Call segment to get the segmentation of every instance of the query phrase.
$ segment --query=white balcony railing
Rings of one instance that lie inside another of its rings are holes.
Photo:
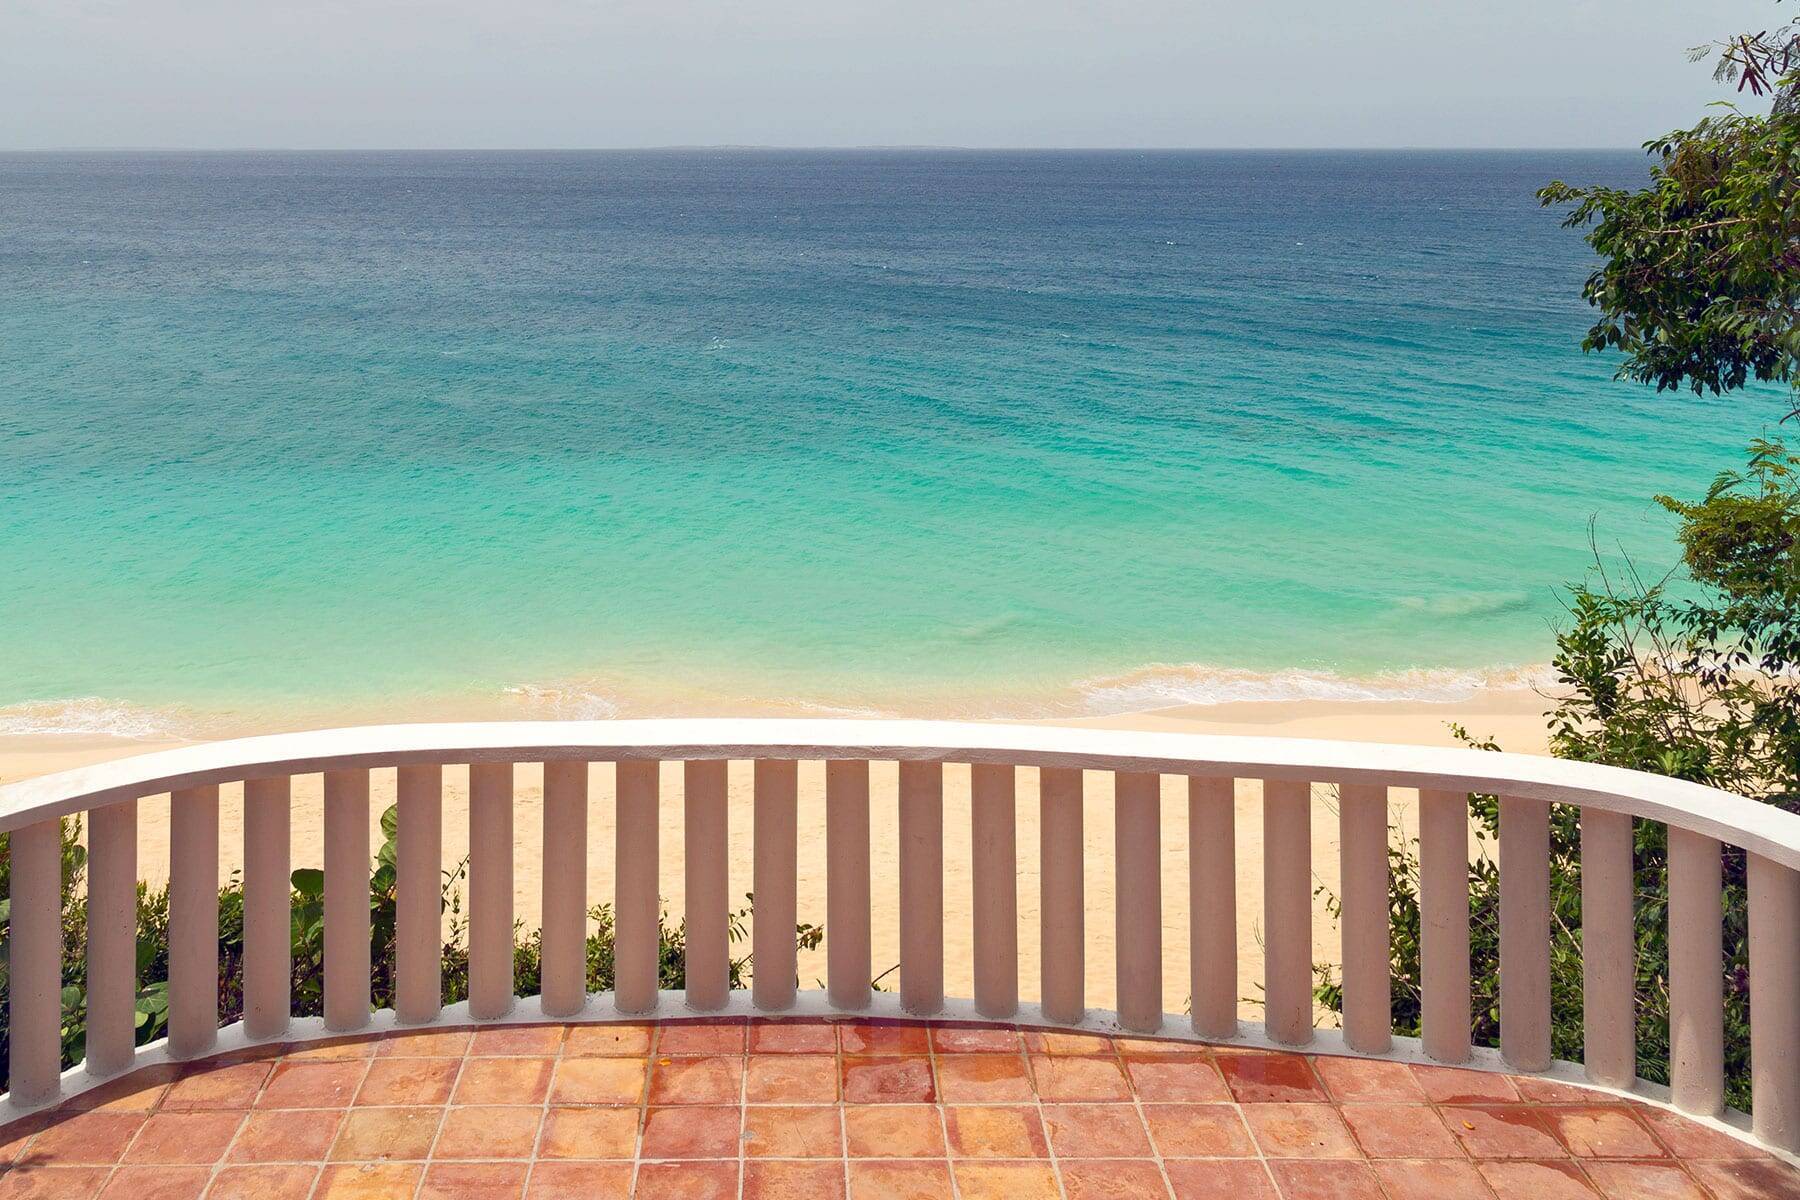
[[[910,1015],[1127,1031],[1542,1074],[1664,1103],[1793,1159],[1800,1148],[1800,816],[1699,785],[1619,769],[1529,756],[1407,746],[947,722],[725,719],[410,725],[272,735],[153,753],[0,787],[0,831],[12,832],[10,1090],[0,1119],[26,1113],[136,1067],[269,1042],[415,1025],[539,1019],[577,1021],[714,1013]],[[1632,817],[1668,825],[1672,1086],[1665,1091],[1636,1078]],[[1580,807],[1584,937],[1584,1065],[1551,1061],[1548,805]],[[170,1018],[166,1043],[135,1047],[137,800],[170,793]],[[290,778],[324,773],[324,1018],[290,1017]],[[1420,788],[1423,1038],[1393,1037],[1389,992],[1387,788]],[[1501,1050],[1471,1047],[1467,793],[1501,796]],[[1748,851],[1753,1121],[1725,1110],[1720,843]],[[1116,1013],[1089,1011],[1085,995],[1083,771],[1114,772]],[[1342,884],[1343,1027],[1314,1030],[1310,784],[1338,785]],[[59,817],[85,813],[90,847],[86,1062],[60,1070]],[[513,998],[513,764],[543,762],[542,995]],[[826,762],[826,990],[802,993],[796,986],[797,762]],[[1265,1025],[1239,1022],[1233,780],[1262,780]],[[440,980],[443,765],[470,764],[469,1000],[445,1007]],[[369,771],[398,768],[396,1008],[370,1011]],[[943,763],[971,763],[972,959],[973,998],[945,998]],[[899,994],[872,992],[869,763],[898,760]],[[1160,776],[1185,777],[1189,797],[1190,1012],[1164,1012]],[[245,943],[242,1023],[218,1029],[219,784],[244,782]],[[727,772],[729,760],[754,761],[754,984],[748,995],[728,991]],[[1038,769],[1041,812],[1040,1005],[1019,1003],[1015,767]],[[588,762],[616,762],[616,896],[586,896]],[[658,879],[660,762],[684,762],[684,879]],[[686,992],[658,992],[658,896],[682,888],[687,922]],[[616,990],[585,992],[585,910],[606,898],[616,905]]]

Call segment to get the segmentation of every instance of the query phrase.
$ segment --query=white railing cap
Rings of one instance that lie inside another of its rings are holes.
[[[0,831],[121,801],[185,787],[331,769],[493,761],[795,758],[947,761],[1390,785],[1491,793],[1588,806],[1654,820],[1731,843],[1800,870],[1800,815],[1702,785],[1625,769],[1533,755],[1379,743],[1116,730],[1054,725],[904,720],[696,718],[635,720],[450,723],[370,726],[268,735],[179,747],[51,774],[0,787]]]

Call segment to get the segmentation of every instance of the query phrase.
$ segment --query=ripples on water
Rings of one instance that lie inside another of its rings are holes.
[[[1772,396],[1725,402],[1655,396],[1609,379],[1610,364],[1579,354],[1585,249],[1530,197],[1550,177],[1629,183],[1642,168],[1635,154],[667,153],[564,154],[0,156],[0,512],[0,730],[46,720],[45,701],[93,716],[110,705],[274,714],[367,704],[405,713],[443,702],[569,716],[782,701],[853,711],[1074,711],[1144,698],[1453,690],[1486,670],[1547,660],[1558,584],[1583,572],[1588,528],[1661,567],[1673,553],[1651,493],[1696,490],[1783,410]]]

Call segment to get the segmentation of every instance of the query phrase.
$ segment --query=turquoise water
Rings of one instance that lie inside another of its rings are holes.
[[[1674,557],[1655,491],[1693,492],[1784,411],[1780,399],[1660,397],[1610,379],[1611,363],[1579,353],[1586,250],[1530,197],[1551,176],[1630,183],[1643,168],[1635,154],[666,153],[614,154],[0,155],[0,732],[188,720],[280,724],[322,713],[706,711],[756,705],[980,713],[1069,711],[1249,695],[1455,693],[1491,670],[1547,662],[1559,583],[1583,574],[1590,531],[1659,568]]]

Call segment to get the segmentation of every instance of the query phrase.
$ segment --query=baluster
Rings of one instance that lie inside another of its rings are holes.
[[[1672,827],[1668,828],[1669,894],[1670,1025],[1672,1100],[1683,1112],[1714,1116],[1723,1110],[1723,964],[1721,883],[1721,844],[1715,839]]]
[[[1544,1071],[1552,1062],[1550,970],[1549,805],[1540,801],[1502,796],[1499,802],[1500,928],[1500,1005],[1502,1054],[1508,1064],[1522,1071]]]
[[[1389,1052],[1392,1042],[1392,1015],[1389,912],[1390,878],[1387,829],[1387,788],[1380,784],[1346,783],[1339,788],[1343,1032],[1346,1045],[1361,1054],[1378,1055]]]
[[[1800,1152],[1800,1003],[1795,1002],[1800,993],[1800,873],[1752,852],[1748,857],[1752,1101],[1754,1134],[1761,1142],[1791,1152]]]
[[[685,946],[686,1002],[690,1008],[706,1011],[724,1008],[729,999],[729,888],[728,847],[729,841],[728,762],[724,760],[694,760],[684,763],[684,810],[686,937]]]
[[[61,845],[59,820],[52,818],[10,832],[11,864],[9,938],[9,1091],[14,1104],[44,1104],[60,1095],[60,1045],[62,930],[60,920],[61,896]]]
[[[108,1075],[131,1067],[135,1056],[136,940],[137,826],[138,801],[133,799],[94,810],[89,814],[89,835],[87,943],[87,1015],[86,1066],[91,1075]]]
[[[469,1012],[476,1019],[496,1019],[510,1010],[514,1000],[513,905],[513,764],[483,762],[470,765],[469,805],[470,827]]]
[[[1443,1063],[1463,1063],[1469,1058],[1471,1042],[1470,956],[1468,858],[1468,806],[1466,793],[1428,790],[1420,792],[1420,876],[1422,1011],[1422,1038],[1425,1054]]]
[[[791,760],[756,760],[754,766],[753,827],[753,999],[758,1010],[779,1011],[792,1007],[797,991],[797,763]]]
[[[827,904],[826,945],[828,956],[828,989],[833,1008],[854,1012],[869,1007],[872,988],[869,763],[861,760],[831,760],[826,763],[827,839]]]
[[[358,1030],[369,1021],[371,993],[369,774],[367,770],[327,771],[324,776],[324,1023],[332,1031]]]
[[[395,968],[396,1014],[400,1022],[414,1024],[433,1021],[441,1011],[442,911],[442,767],[437,764],[400,766],[397,773],[397,829],[396,834],[397,892]]]
[[[1305,1045],[1313,1036],[1312,1012],[1311,815],[1310,785],[1306,781],[1268,780],[1263,787],[1265,842],[1265,888],[1264,919],[1267,1031],[1271,1039],[1287,1045]]]
[[[544,797],[542,840],[543,877],[542,882],[541,985],[542,1009],[547,1016],[566,1017],[578,1013],[586,1003],[586,898],[588,827],[588,763],[580,760],[554,760],[543,765]]]
[[[933,1015],[943,1008],[943,858],[942,763],[903,761],[899,765],[900,984],[902,1008],[915,1015]]]
[[[1018,1009],[1016,809],[1015,770],[1011,765],[978,763],[971,766],[971,821],[974,983],[975,1007],[982,1015],[997,1019],[1012,1017]]]
[[[218,981],[219,789],[216,784],[176,791],[171,797],[169,916],[169,1052],[177,1060],[202,1056],[216,1044],[218,1021]]]
[[[1189,956],[1193,1031],[1204,1037],[1228,1038],[1237,1036],[1238,979],[1236,901],[1234,781],[1233,777],[1189,777],[1190,872],[1189,876],[1191,941]]]
[[[259,1039],[278,1038],[288,1029],[291,1017],[292,937],[291,883],[291,777],[285,775],[247,780],[244,795],[244,1023],[249,1036]]]
[[[1162,1024],[1162,937],[1160,858],[1160,775],[1142,772],[1116,772],[1115,777],[1115,872],[1117,899],[1115,914],[1115,944],[1119,1021],[1124,1028],[1139,1033],[1154,1033]]]
[[[1587,1078],[1597,1085],[1628,1089],[1636,1079],[1634,869],[1633,823],[1630,816],[1590,807],[1581,809],[1582,963],[1583,967],[1584,1067]]]
[[[1040,927],[1043,1010],[1049,1020],[1076,1025],[1086,1017],[1085,1009],[1083,771],[1070,768],[1041,768],[1039,775],[1040,807]]]
[[[659,982],[659,854],[660,762],[656,760],[625,760],[617,763],[615,862],[615,1002],[620,1012],[633,1014],[651,1012],[657,1005]]]

